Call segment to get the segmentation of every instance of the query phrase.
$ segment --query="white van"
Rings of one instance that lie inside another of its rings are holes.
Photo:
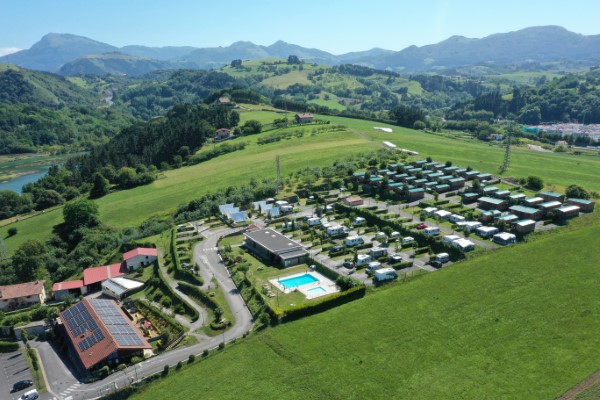
[[[37,390],[35,389],[33,389],[23,394],[19,399],[20,400],[33,400],[38,399],[39,395]]]
[[[308,218],[306,222],[307,222],[308,226],[316,226],[321,224],[321,219],[317,217],[311,217],[309,218]]]
[[[412,237],[408,236],[402,239],[402,244],[408,244],[413,242],[416,240]]]
[[[400,232],[394,231],[390,233],[390,239],[396,239],[400,237]]]
[[[440,262],[443,263],[447,262],[451,259],[450,258],[448,253],[440,253],[435,256],[435,260]]]
[[[438,227],[428,227],[423,230],[424,234],[430,236],[435,236],[439,235],[441,231],[440,230]]]
[[[372,261],[371,263],[370,261],[366,269],[366,273],[368,274],[372,273],[377,270],[381,268],[382,268],[382,264],[380,262],[376,261]]]
[[[396,279],[398,276],[396,271],[392,268],[382,268],[375,271],[374,272],[374,280],[377,282],[381,282]]]
[[[360,245],[364,244],[364,239],[360,236],[353,236],[345,239],[345,245],[349,247],[354,247],[352,246]]]

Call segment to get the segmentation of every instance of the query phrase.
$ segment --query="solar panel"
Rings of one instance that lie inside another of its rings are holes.
[[[236,223],[242,222],[246,221],[247,217],[247,213],[244,211],[240,212],[238,212],[230,214],[229,213],[229,217]]]

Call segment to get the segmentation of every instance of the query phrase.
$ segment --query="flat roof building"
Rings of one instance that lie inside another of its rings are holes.
[[[535,230],[536,221],[529,219],[523,219],[517,221],[513,223],[513,227],[514,231],[523,234],[531,232]]]
[[[503,199],[499,199],[491,197],[482,197],[478,199],[479,203],[479,208],[486,210],[505,210],[508,206],[508,201]]]
[[[572,205],[567,205],[556,209],[555,211],[558,217],[563,220],[571,218],[576,217],[579,215],[580,209],[578,206]]]
[[[273,229],[266,228],[264,229],[244,233],[245,239],[245,247],[260,258],[268,262],[285,267],[301,264],[307,260],[308,256],[308,252],[303,248],[301,244],[286,237]]]
[[[102,282],[102,291],[104,294],[117,300],[120,300],[139,290],[144,287],[144,282],[139,281],[122,277],[115,277]]]
[[[546,201],[555,201],[564,202],[565,198],[566,197],[562,194],[554,192],[541,192],[537,194],[539,195],[538,196],[543,198]]]
[[[594,210],[595,202],[590,200],[573,198],[569,198],[568,200],[567,198],[567,204],[574,205],[580,207],[580,211],[583,212],[593,212]]]
[[[522,206],[517,205],[509,207],[509,210],[514,214],[521,218],[525,219],[540,220],[543,216],[543,211],[538,209]]]

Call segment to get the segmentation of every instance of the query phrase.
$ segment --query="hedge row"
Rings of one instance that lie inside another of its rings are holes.
[[[173,228],[171,234],[171,252],[172,260],[174,267],[175,274],[175,279],[198,285],[203,285],[204,283],[202,279],[193,273],[182,269],[181,263],[179,257],[176,244],[176,228]]]
[[[412,267],[413,266],[413,262],[409,261],[405,262],[401,262],[390,266],[396,270],[399,270]]]
[[[394,231],[398,231],[405,236],[413,236],[420,247],[431,247],[432,251],[436,253],[445,252],[449,254],[451,259],[454,261],[464,258],[464,254],[458,249],[446,243],[439,240],[439,238],[432,236],[428,236],[419,231],[411,231],[408,227],[401,224],[396,221],[390,221],[382,219],[373,213],[363,208],[352,208],[336,202],[335,206],[337,211],[345,212],[346,214],[353,213],[364,218],[369,225],[377,225],[381,228],[388,226]],[[421,206],[426,203],[422,201]]]
[[[135,300],[134,303],[136,306],[152,324],[160,329],[166,327],[170,329],[174,337],[184,332],[184,328],[181,324],[162,312],[162,311],[150,304],[144,301],[139,300]]]
[[[1,341],[0,344],[0,353],[7,353],[17,351],[19,348],[19,344],[16,342],[5,342]]]
[[[155,264],[155,273],[158,277],[160,282],[160,288],[162,292],[173,300],[173,305],[175,306],[181,304],[184,309],[186,314],[190,317],[191,321],[194,322],[199,319],[200,316],[197,310],[180,297],[167,283],[158,265],[159,264]]]
[[[199,301],[199,302],[213,311],[219,307],[219,306],[213,299],[200,289],[197,287],[184,282],[178,282],[178,289],[185,294]]]
[[[307,303],[284,308],[284,314],[280,322],[287,322],[296,320],[301,318],[319,313],[360,298],[364,297],[366,290],[365,286],[362,285],[357,287],[341,292],[327,296],[320,301]]]
[[[242,274],[233,274],[232,278],[235,284],[246,303],[255,320],[263,311],[269,314],[272,324],[277,324],[282,315],[282,314],[272,309],[265,301],[262,294],[258,290],[248,279],[243,277],[240,279],[236,278]]]

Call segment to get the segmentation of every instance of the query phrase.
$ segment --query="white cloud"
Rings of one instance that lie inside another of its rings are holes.
[[[0,56],[2,56],[14,53],[20,51],[21,49],[14,47],[9,47],[5,48],[0,48]]]

